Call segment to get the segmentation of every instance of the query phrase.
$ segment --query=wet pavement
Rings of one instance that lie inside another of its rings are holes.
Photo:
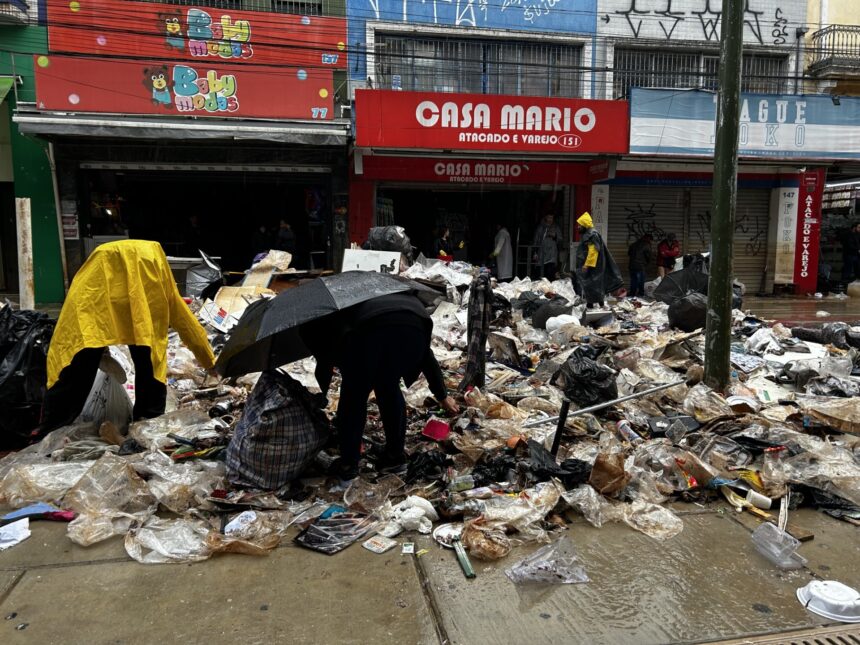
[[[853,322],[860,321],[860,298],[835,299],[831,297],[819,299],[808,297],[745,297],[743,303],[743,309],[750,312],[759,317],[784,323],[798,324],[820,324],[830,322]],[[816,314],[821,311],[827,312],[830,316],[820,317]]]
[[[574,515],[568,530],[591,582],[552,587],[516,587],[502,572],[536,547],[517,548],[505,559],[491,563],[473,561],[478,578],[466,581],[453,555],[425,537],[414,536],[422,556],[401,555],[399,548],[377,556],[357,544],[332,557],[304,550],[287,541],[267,557],[228,555],[192,565],[141,565],[129,559],[118,537],[85,549],[68,541],[62,523],[32,522],[33,535],[24,543],[0,554],[0,616],[15,616],[0,622],[0,640],[4,643],[126,643],[176,642],[195,643],[269,642],[316,643],[554,643],[676,643],[703,642],[826,625],[828,621],[803,610],[793,593],[812,578],[833,579],[860,586],[860,529],[810,509],[792,513],[792,522],[815,533],[814,540],[804,543],[798,551],[810,560],[807,568],[792,572],[779,571],[753,550],[749,535],[759,521],[749,515],[739,516],[721,503],[707,508],[674,505],[686,528],[677,536],[661,543],[618,523],[596,528]]]

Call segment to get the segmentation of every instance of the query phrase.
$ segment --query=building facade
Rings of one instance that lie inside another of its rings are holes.
[[[62,301],[64,294],[64,275],[50,153],[47,143],[24,135],[12,118],[20,105],[34,102],[36,98],[34,66],[34,56],[47,53],[47,31],[36,0],[14,0],[0,3],[0,293],[17,294],[19,290],[15,198],[29,198],[31,202],[31,226],[34,257],[34,285],[36,301],[40,303],[54,303]]]

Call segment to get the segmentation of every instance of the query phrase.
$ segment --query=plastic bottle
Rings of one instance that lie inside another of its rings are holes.
[[[465,475],[453,478],[448,484],[447,489],[452,492],[464,491],[473,489],[477,486],[475,479],[472,475]]]
[[[634,430],[629,422],[625,420],[621,420],[616,423],[616,429],[623,439],[633,444],[640,443],[645,440]]]

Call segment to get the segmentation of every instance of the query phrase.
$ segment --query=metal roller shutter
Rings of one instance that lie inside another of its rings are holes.
[[[738,189],[733,260],[734,277],[746,286],[747,293],[752,294],[758,292],[762,285],[762,277],[766,267],[769,220],[770,189]],[[710,243],[710,215],[713,211],[711,188],[693,188],[691,192],[691,213],[688,239],[684,247],[686,252],[707,251]]]
[[[618,264],[626,281],[629,281],[628,247],[643,235],[650,234],[655,239],[652,245],[656,260],[657,243],[669,232],[673,232],[683,244],[684,236],[684,214],[690,209],[685,204],[685,189],[681,187],[644,186],[611,186],[609,190],[608,205],[608,230],[606,242],[613,257]],[[649,281],[657,276],[656,261],[646,270],[646,276]]]
[[[702,187],[652,186],[611,186],[609,192],[607,245],[627,281],[629,277],[627,249],[636,239],[649,232],[654,239],[653,248],[656,256],[657,244],[669,232],[674,232],[681,243],[683,253],[707,252],[710,244],[710,217],[713,210],[711,188]],[[760,288],[767,258],[767,240],[769,221],[770,189],[741,189],[738,194],[734,247],[734,277],[746,285],[748,292],[755,294]],[[656,276],[656,265],[652,265],[645,274],[649,280]]]

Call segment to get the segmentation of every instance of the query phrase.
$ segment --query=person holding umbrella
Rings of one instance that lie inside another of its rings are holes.
[[[334,367],[338,367],[342,378],[337,414],[341,459],[333,465],[333,472],[345,481],[358,476],[361,442],[367,418],[367,402],[371,391],[375,392],[386,439],[386,446],[378,467],[381,472],[400,474],[406,471],[405,449],[406,417],[405,403],[400,387],[401,378],[409,386],[423,373],[434,396],[444,410],[452,415],[460,411],[457,403],[448,395],[441,371],[430,347],[432,321],[418,298],[410,293],[396,293],[367,300],[302,328],[300,336],[317,360],[315,375],[323,394],[328,391]]]

